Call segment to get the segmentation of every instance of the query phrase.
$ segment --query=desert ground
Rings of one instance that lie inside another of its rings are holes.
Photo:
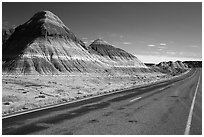
[[[110,92],[115,92],[125,88],[128,88],[152,83],[165,80],[172,78],[172,76],[159,73],[154,73],[148,74],[140,74],[133,76],[124,75],[122,76],[96,76],[88,74],[56,75],[2,75],[2,111],[3,115],[12,114],[10,113],[18,112],[41,107],[51,105],[67,102],[79,99],[96,95],[103,94]]]

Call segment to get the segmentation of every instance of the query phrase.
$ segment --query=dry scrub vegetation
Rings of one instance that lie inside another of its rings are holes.
[[[101,76],[81,75],[65,75],[51,76],[45,75],[41,76],[33,75],[32,76],[26,75],[19,76],[9,75],[3,75],[2,78],[2,111],[3,115],[25,110],[42,107],[44,106],[56,104],[75,100],[96,95],[105,93],[118,91],[118,90],[134,86],[146,84],[160,80],[163,80],[169,78],[169,76],[160,74],[161,75],[150,73],[152,74],[143,74],[137,75],[133,77],[128,76],[114,77]]]

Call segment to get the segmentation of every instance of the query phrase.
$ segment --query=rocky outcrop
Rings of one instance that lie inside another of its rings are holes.
[[[112,68],[119,70],[125,70],[128,68],[130,72],[131,70],[135,72],[139,71],[144,72],[150,71],[147,66],[131,54],[119,48],[117,48],[113,46],[107,42],[101,39],[96,39],[88,48],[90,54],[108,66],[109,66]]]
[[[4,63],[3,66],[3,72],[9,73],[30,74],[59,74],[64,73],[79,72],[83,73],[85,72],[98,73],[105,72],[109,73],[126,72],[132,74],[132,72],[146,72],[150,70],[140,61],[134,56],[121,49],[112,46],[106,42],[100,39],[94,41],[87,49],[84,43],[73,34],[63,23],[58,17],[49,11],[42,11],[37,13],[29,20],[25,23],[15,28],[15,30],[9,38],[3,45],[3,54],[2,59]]]
[[[85,44],[74,35],[63,23],[57,16],[52,13],[48,11],[43,11],[35,14],[32,18],[22,25],[16,28],[15,31],[9,38],[6,42],[3,47],[3,61],[5,62],[3,66],[3,71],[8,72],[21,73],[48,74],[46,73],[75,72],[73,71],[85,72],[91,70],[97,71],[97,70],[104,66],[99,62],[91,56],[85,48]]]
[[[179,74],[185,72],[188,68],[188,66],[187,65],[182,63],[183,62],[179,61],[174,62],[171,61],[167,62],[161,62],[153,67],[155,68],[163,73],[165,73],[173,75]]]

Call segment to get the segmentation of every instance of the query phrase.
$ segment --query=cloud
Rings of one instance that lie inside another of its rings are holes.
[[[191,45],[188,47],[196,48],[199,46],[197,45]]]
[[[138,59],[145,63],[156,63],[156,64],[163,61],[178,61],[176,60],[185,61],[191,61],[202,60],[202,58],[193,58],[183,57],[179,57],[171,56],[173,57],[161,55],[142,55],[138,54],[140,55],[135,55]]]
[[[161,43],[158,45],[162,46],[166,46],[168,44],[164,43]]]
[[[167,51],[166,53],[171,55],[175,55],[177,53],[173,51]]]
[[[130,42],[123,42],[123,44],[128,45],[133,44]]]
[[[185,53],[183,52],[179,52],[179,55],[183,55]]]
[[[124,36],[122,35],[120,35],[120,38],[124,38]]]
[[[152,44],[146,46],[152,47],[155,47],[155,45],[150,45]]]

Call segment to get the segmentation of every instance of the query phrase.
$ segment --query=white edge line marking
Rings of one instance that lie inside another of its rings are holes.
[[[136,98],[129,101],[130,102],[131,102],[141,99],[143,97],[138,97]]]
[[[197,93],[200,80],[200,75],[198,81],[197,85],[196,90],[194,94],[193,100],[191,106],[189,114],[188,119],[185,130],[184,135],[189,135],[190,131],[191,124],[193,112],[195,102],[196,96]]]
[[[159,89],[160,91],[166,89],[168,87],[164,87]]]

